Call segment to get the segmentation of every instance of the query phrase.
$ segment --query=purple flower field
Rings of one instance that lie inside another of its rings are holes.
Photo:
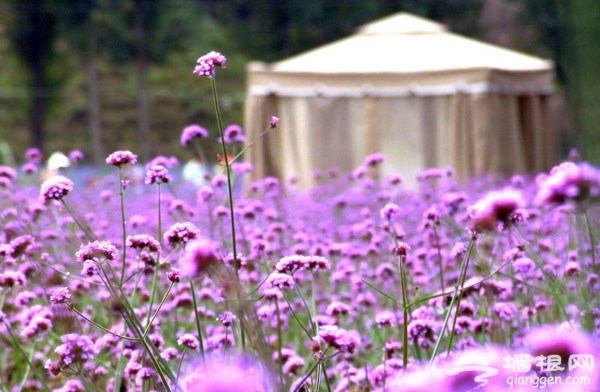
[[[184,180],[178,159],[162,157],[141,164],[133,151],[116,151],[107,158],[107,167],[88,176],[75,166],[41,176],[35,169],[43,161],[39,153],[31,149],[22,168],[0,166],[0,391],[176,391],[189,392],[244,391],[500,391],[505,390],[600,391],[599,351],[600,311],[600,262],[599,233],[600,169],[582,162],[565,162],[535,177],[517,176],[504,180],[479,179],[466,185],[457,184],[451,169],[429,169],[417,174],[419,189],[405,189],[400,176],[380,177],[377,171],[386,157],[373,153],[353,173],[320,172],[318,185],[304,193],[290,181],[268,178],[249,183],[250,162],[233,162],[224,154],[224,163],[200,185]],[[209,137],[231,148],[246,141],[239,126]],[[224,66],[226,59],[217,53],[214,62],[204,56],[195,73],[214,78],[214,65]],[[196,125],[175,136],[187,147],[208,132]]]

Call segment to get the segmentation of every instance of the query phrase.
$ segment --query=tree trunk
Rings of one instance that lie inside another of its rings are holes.
[[[564,46],[565,55],[566,85],[571,121],[575,129],[577,144],[583,154],[584,159],[598,162],[600,158],[600,133],[597,128],[600,121],[600,111],[598,104],[600,96],[600,50],[596,42],[600,32],[600,4],[595,0],[574,0],[570,2],[558,2],[562,5],[561,9],[565,18],[566,26],[567,41]]]
[[[143,19],[143,13],[142,6],[139,1],[135,1],[135,32],[137,51],[137,65],[138,83],[137,106],[138,128],[138,138],[141,148],[140,154],[143,161],[149,161],[151,151],[150,138],[149,111],[149,105],[147,79],[147,64],[144,32]]]
[[[39,56],[35,56],[31,61],[32,78],[31,91],[30,123],[31,141],[31,146],[39,148],[42,152],[44,149],[44,131],[45,105],[46,94],[45,91],[45,69],[42,58]]]
[[[91,142],[91,148],[92,162],[96,165],[101,165],[104,160],[104,156],[102,144],[101,131],[100,99],[99,94],[97,69],[95,64],[96,56],[96,32],[91,19],[88,23],[88,50],[86,58],[86,70],[88,82],[88,107],[89,135]]]

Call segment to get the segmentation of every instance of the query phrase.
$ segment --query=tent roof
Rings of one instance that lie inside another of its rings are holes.
[[[272,88],[285,86],[294,87],[315,83],[315,77],[326,76],[327,84],[334,87],[349,86],[360,82],[348,80],[348,76],[362,76],[362,84],[367,83],[373,87],[384,86],[386,81],[397,87],[407,87],[410,83],[425,86],[438,86],[458,83],[470,84],[483,82],[498,85],[523,86],[523,76],[527,77],[526,84],[528,88],[551,88],[553,81],[553,63],[549,61],[451,33],[443,25],[406,13],[399,13],[360,27],[354,35],[269,65],[253,64],[249,67],[250,85],[271,83]],[[515,80],[517,74],[521,75]]]

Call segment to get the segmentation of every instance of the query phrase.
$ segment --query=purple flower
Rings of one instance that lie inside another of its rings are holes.
[[[84,245],[81,245],[79,250],[76,253],[77,260],[82,263],[88,260],[102,260],[115,261],[117,254],[117,249],[114,245],[107,241],[94,241]]]
[[[180,270],[176,268],[172,268],[171,271],[168,272],[167,276],[168,280],[174,283],[177,283],[181,281],[181,275]]]
[[[515,318],[517,311],[515,304],[511,302],[496,302],[491,308],[491,312],[497,316],[500,319],[508,322]]]
[[[550,325],[534,328],[529,332],[525,339],[525,345],[530,349],[533,356],[542,356],[559,355],[562,359],[562,364],[568,363],[571,355],[584,353],[591,354],[598,354],[599,345],[596,340],[585,332],[568,324],[558,326]]]
[[[57,175],[49,178],[42,183],[40,190],[40,196],[43,200],[47,201],[54,200],[59,200],[66,196],[73,188],[73,182],[64,176]]]
[[[478,231],[493,230],[497,228],[499,223],[508,224],[510,219],[516,211],[524,206],[525,202],[521,192],[513,189],[505,189],[498,191],[493,191],[488,193],[475,204],[468,208],[468,212],[471,220],[471,228]]]
[[[224,139],[227,144],[232,144],[230,143],[238,142],[242,143],[246,141],[246,138],[242,131],[241,126],[236,124],[230,124],[224,131]]]
[[[126,245],[131,248],[135,249],[139,251],[143,251],[143,250],[151,252],[156,253],[160,252],[160,245],[158,241],[149,235],[143,234],[128,236],[126,241]]]
[[[192,240],[197,238],[199,234],[198,228],[193,224],[189,222],[183,223],[176,223],[170,227],[168,231],[164,234],[164,238],[171,246],[182,245]]]
[[[161,165],[154,165],[147,170],[146,174],[145,183],[150,185],[153,184],[158,184],[167,183],[171,181],[172,179],[169,173],[168,169]]]
[[[34,163],[29,162],[22,165],[21,169],[25,174],[32,174],[37,172],[38,170],[38,166]]]
[[[361,343],[360,335],[355,331],[348,331],[335,325],[323,325],[319,327],[319,332],[318,339],[324,342],[330,346],[342,352],[350,353],[350,354],[354,353]]]
[[[182,146],[186,146],[195,138],[204,138],[208,137],[208,131],[204,128],[197,124],[193,124],[185,127],[182,132],[180,140]]]
[[[369,167],[375,167],[385,161],[385,155],[382,153],[377,152],[379,153],[374,153],[369,155],[364,159],[363,164],[364,166]]]
[[[83,160],[84,158],[84,154],[79,150],[72,150],[69,154],[69,158],[74,162],[79,162]]]
[[[436,325],[434,321],[427,319],[415,319],[410,322],[407,328],[408,330],[408,337],[412,342],[416,343],[420,346],[426,348],[436,341]]]
[[[205,55],[198,58],[196,66],[193,73],[199,76],[203,76],[211,78],[215,75],[215,67],[218,66],[225,69],[226,60],[225,56],[215,51],[211,51]]]
[[[71,293],[69,289],[66,287],[61,287],[55,290],[54,290],[50,296],[50,303],[53,304],[64,304],[68,303],[71,297]]]
[[[198,350],[199,348],[199,342],[197,338],[193,335],[188,333],[181,335],[177,341],[178,344],[192,350]]]
[[[41,151],[37,148],[31,148],[26,151],[25,156],[25,157],[27,161],[32,163],[36,163],[36,164],[41,162],[43,158],[43,155]]]
[[[184,367],[184,370],[181,376],[178,390],[185,392],[209,392],[228,391],[235,392],[239,391],[250,392],[265,392],[274,390],[271,380],[268,373],[259,362],[250,358],[229,355],[209,358],[205,361],[201,361],[193,362]]]
[[[596,199],[600,198],[600,170],[588,164],[584,163],[576,164],[572,162],[565,162],[552,169],[549,175],[543,175],[538,177],[537,181],[539,188],[535,201],[539,204],[561,204],[570,201],[579,203],[587,199]]]
[[[56,389],[52,390],[55,392],[85,392],[85,387],[82,381],[78,379],[70,379],[66,381],[66,382],[63,386],[63,387]]]
[[[282,273],[275,272],[270,275],[265,282],[268,287],[278,288],[282,290],[288,289],[292,289],[294,286],[294,282],[293,278],[289,275]]]
[[[198,239],[196,240],[192,240],[187,243],[183,254],[179,261],[181,272],[184,276],[190,277],[194,277],[203,272],[207,271],[212,267],[216,265],[219,260],[214,244],[210,241],[205,239]]]
[[[278,126],[280,120],[279,117],[273,116],[272,116],[269,121],[269,126],[270,128],[274,128]]]
[[[0,177],[2,177],[7,178],[10,182],[14,182],[16,180],[17,176],[16,170],[11,167],[7,166],[0,166]]]
[[[58,361],[46,363],[46,368],[50,370],[52,374],[56,371],[60,372],[65,369],[84,364],[88,360],[93,359],[98,352],[93,343],[87,336],[74,333],[70,333],[62,336],[61,339],[63,343],[56,348],[55,351],[59,356]]]
[[[137,161],[137,155],[136,155],[129,151],[115,151],[107,157],[106,162],[109,165],[120,167],[127,164],[135,164]]]
[[[27,281],[26,276],[22,272],[18,271],[8,270],[0,273],[0,287],[5,287],[24,286]]]
[[[236,319],[236,317],[232,312],[228,311],[224,311],[224,312],[220,314],[217,318],[217,319],[223,326],[227,327],[232,326]]]

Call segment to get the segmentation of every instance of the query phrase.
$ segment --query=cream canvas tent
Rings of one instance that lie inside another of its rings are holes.
[[[284,179],[294,174],[303,186],[311,186],[313,170],[334,168],[349,172],[359,166],[367,154],[383,152],[387,159],[383,167],[384,173],[398,173],[411,180],[417,171],[432,167],[452,166],[460,179],[491,173],[522,173],[548,169],[557,157],[557,137],[553,90],[553,66],[551,62],[450,33],[443,25],[405,13],[401,13],[360,27],[355,35],[273,64],[251,63],[248,67],[245,128],[250,140],[265,128],[271,115],[281,117],[280,127],[271,131],[249,150],[249,158],[254,165],[257,178],[272,175]]]

